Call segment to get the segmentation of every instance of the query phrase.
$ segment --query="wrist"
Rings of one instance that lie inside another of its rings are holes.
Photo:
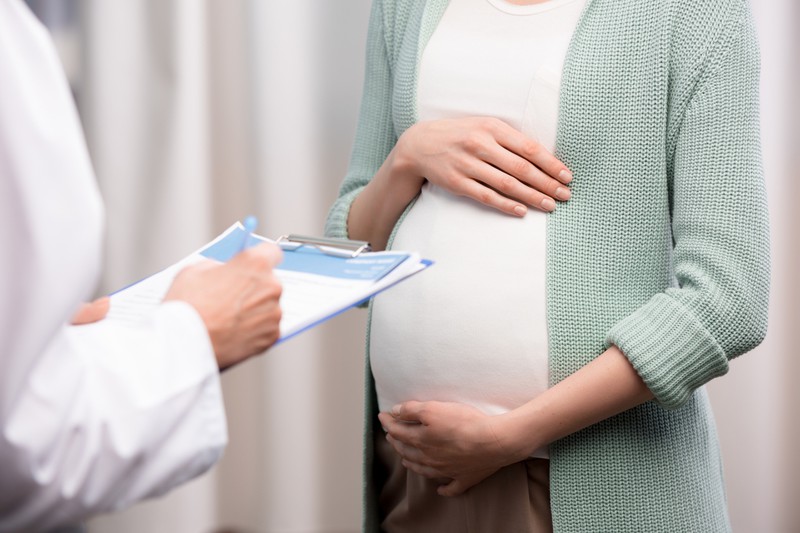
[[[522,414],[518,408],[495,417],[496,421],[495,429],[499,443],[509,457],[509,463],[522,461],[528,458],[537,450],[544,447],[547,443],[538,438],[541,432],[536,431],[536,420],[531,414]]]
[[[424,173],[419,167],[417,152],[413,146],[413,139],[416,133],[416,125],[411,125],[399,138],[391,152],[390,157],[390,175],[403,183],[407,183],[410,187],[418,192],[425,180]]]

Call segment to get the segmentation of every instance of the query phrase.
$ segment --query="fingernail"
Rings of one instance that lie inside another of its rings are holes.
[[[560,181],[564,183],[568,183],[572,181],[573,177],[572,173],[568,170],[565,169],[560,171],[558,176]]]
[[[543,209],[547,211],[551,211],[555,209],[556,205],[554,200],[550,198],[546,198],[542,200],[541,205]]]
[[[527,212],[527,208],[524,206],[519,205],[514,207],[514,213],[519,216],[525,216]]]
[[[571,191],[568,188],[564,187],[558,187],[555,193],[556,197],[562,200],[566,200],[570,199],[571,195]]]
[[[391,410],[391,414],[395,416],[400,414],[401,406],[400,404],[393,406]]]
[[[388,433],[388,429],[384,426],[382,426],[383,431],[386,433]]]

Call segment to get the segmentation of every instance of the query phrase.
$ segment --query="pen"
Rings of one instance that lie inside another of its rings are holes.
[[[242,243],[241,250],[239,251],[244,251],[248,247],[250,240],[251,235],[255,232],[258,222],[255,216],[250,215],[244,219],[243,223],[245,232]]]

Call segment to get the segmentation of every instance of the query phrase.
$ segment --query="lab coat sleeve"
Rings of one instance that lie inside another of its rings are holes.
[[[80,301],[90,299],[98,279],[101,254],[103,210],[75,107],[64,75],[47,32],[20,0],[1,0],[0,5],[0,297],[0,531],[40,531],[98,513],[123,508],[143,498],[159,495],[208,469],[219,456],[228,438],[216,363],[204,324],[192,306],[181,302],[163,303],[148,322],[137,327],[106,321],[84,326],[66,326]]]
[[[4,499],[0,531],[38,530],[80,519],[95,513],[121,509],[141,499],[159,495],[207,470],[220,456],[228,438],[216,363],[203,322],[192,307],[180,301],[163,304],[148,323],[135,327],[105,321],[83,326],[65,326],[60,330],[34,368],[3,430],[3,493],[14,497]]]

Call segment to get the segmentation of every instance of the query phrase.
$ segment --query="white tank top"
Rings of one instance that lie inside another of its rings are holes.
[[[455,401],[470,404],[491,415],[517,408],[548,388],[548,349],[545,290],[546,214],[531,208],[524,218],[513,217],[426,183],[397,233],[392,248],[417,250],[436,263],[430,270],[376,297],[372,313],[370,355],[380,409],[389,410],[394,404],[409,400]],[[561,71],[566,51],[586,0],[555,0],[521,7],[502,0],[452,0],[422,55],[419,73],[418,100],[419,120],[477,116],[495,116],[542,143],[549,151],[554,149]]]

